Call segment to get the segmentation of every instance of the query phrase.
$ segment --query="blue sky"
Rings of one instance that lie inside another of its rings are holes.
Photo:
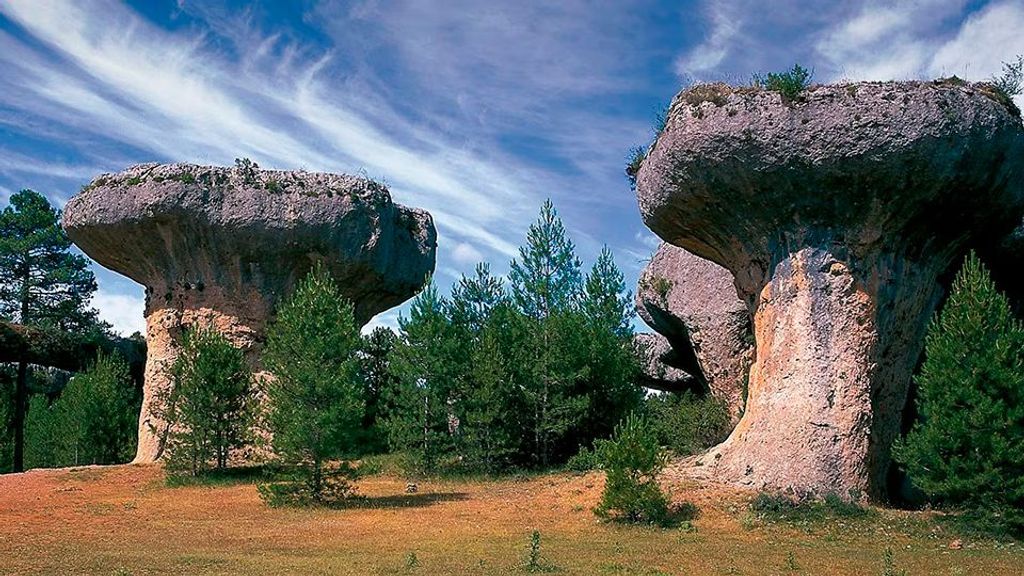
[[[231,164],[236,157],[250,157],[264,167],[365,173],[388,183],[397,202],[430,209],[439,230],[437,281],[444,288],[482,259],[503,273],[545,196],[553,199],[587,263],[607,242],[631,285],[658,241],[644,227],[622,171],[629,147],[650,141],[653,115],[687,82],[709,80],[747,82],[753,72],[785,69],[797,61],[815,70],[815,81],[922,78],[952,75],[984,80],[1000,70],[1000,62],[1024,51],[1024,0],[962,1],[923,0],[894,2],[793,0],[603,1],[561,0],[413,0],[218,2],[210,0],[0,0],[0,207],[14,190],[33,187],[61,205],[95,175],[149,160]],[[141,286],[97,267],[100,289],[93,304],[123,333],[143,329]],[[393,324],[397,311],[389,311],[373,322]]]

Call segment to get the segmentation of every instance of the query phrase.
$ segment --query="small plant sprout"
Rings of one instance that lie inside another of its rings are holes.
[[[889,546],[884,550],[883,569],[882,576],[907,576],[907,571],[896,568],[893,550]]]
[[[535,529],[532,532],[529,544],[526,567],[527,571],[532,572],[537,572],[541,571],[540,555],[541,537],[540,531]]]
[[[625,171],[626,176],[630,183],[631,189],[636,190],[636,179],[640,168],[646,156],[646,149],[641,146],[636,146],[630,149],[627,165]]]
[[[784,569],[790,571],[799,571],[800,568],[796,561],[795,555],[793,551],[789,551],[787,554],[786,560],[784,564]]]

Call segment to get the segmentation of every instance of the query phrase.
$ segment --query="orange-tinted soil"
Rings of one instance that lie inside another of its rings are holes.
[[[120,466],[34,472],[0,477],[0,574],[359,574],[522,574],[531,531],[540,530],[542,564],[562,574],[739,574],[752,575],[793,573],[790,556],[802,574],[866,576],[882,574],[884,548],[893,547],[897,567],[913,575],[1024,575],[1024,552],[1016,545],[965,541],[962,550],[948,548],[953,536],[939,529],[927,514],[882,510],[875,518],[804,526],[754,524],[743,519],[747,495],[718,487],[698,486],[683,481],[668,487],[675,500],[696,503],[701,513],[690,527],[667,529],[626,527],[597,521],[591,511],[600,496],[602,476],[551,475],[519,481],[420,481],[418,494],[404,495],[405,481],[397,478],[361,479],[358,490],[370,498],[358,507],[343,509],[273,509],[262,503],[253,484],[167,488],[157,466]]]

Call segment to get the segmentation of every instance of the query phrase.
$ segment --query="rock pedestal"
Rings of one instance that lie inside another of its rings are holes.
[[[62,224],[78,247],[102,265],[145,285],[148,355],[136,461],[154,461],[161,455],[167,425],[154,417],[153,404],[169,383],[167,369],[177,356],[183,332],[196,326],[215,328],[245,352],[254,370],[259,370],[259,353],[276,306],[318,261],[325,266],[354,307],[357,322],[364,323],[375,314],[399,304],[419,291],[435,264],[436,233],[429,213],[393,204],[386,187],[364,178],[332,174],[261,170],[246,162],[231,169],[183,164],[133,166],[120,173],[101,175],[66,204]]]
[[[769,91],[718,86],[681,92],[671,106],[667,126],[652,147],[638,173],[638,200],[646,224],[666,241],[720,264],[732,273],[740,295],[753,315],[757,357],[750,373],[747,410],[729,439],[699,459],[704,474],[752,487],[884,497],[891,440],[896,436],[914,366],[920,355],[926,326],[941,295],[940,282],[974,236],[1014,228],[1024,211],[1024,131],[1020,119],[990,85],[953,81],[869,83],[812,87],[790,102]]]

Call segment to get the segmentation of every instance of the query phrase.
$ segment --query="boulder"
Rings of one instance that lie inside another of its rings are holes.
[[[757,356],[751,370],[746,411],[728,440],[700,459],[706,474],[752,487],[884,497],[891,443],[898,432],[912,372],[921,352],[925,330],[943,290],[940,283],[976,236],[1008,233],[1024,214],[1024,132],[1019,115],[990,85],[950,81],[865,83],[813,87],[791,101],[767,90],[717,88],[682,91],[671,104],[666,127],[652,146],[637,174],[637,196],[644,222],[661,238],[727,268],[753,317]]]
[[[672,367],[684,370],[696,380],[699,386],[726,404],[734,421],[742,414],[747,375],[753,358],[753,338],[749,310],[737,294],[731,273],[723,267],[670,244],[663,243],[640,276],[636,296],[636,307],[639,315],[649,326],[665,337],[672,350],[672,355],[666,355]]]
[[[166,426],[152,414],[158,391],[170,385],[166,370],[177,356],[183,331],[194,326],[213,327],[246,352],[253,369],[259,370],[259,353],[276,306],[317,261],[324,264],[354,307],[357,323],[366,323],[374,314],[399,304],[418,292],[435,263],[436,233],[429,213],[394,204],[386,187],[363,177],[298,171],[259,170],[253,163],[239,162],[233,169],[185,164],[147,164],[133,166],[120,173],[100,175],[65,205],[63,226],[77,246],[102,265],[125,275],[145,286],[148,354],[136,461],[153,461],[161,456]]]

